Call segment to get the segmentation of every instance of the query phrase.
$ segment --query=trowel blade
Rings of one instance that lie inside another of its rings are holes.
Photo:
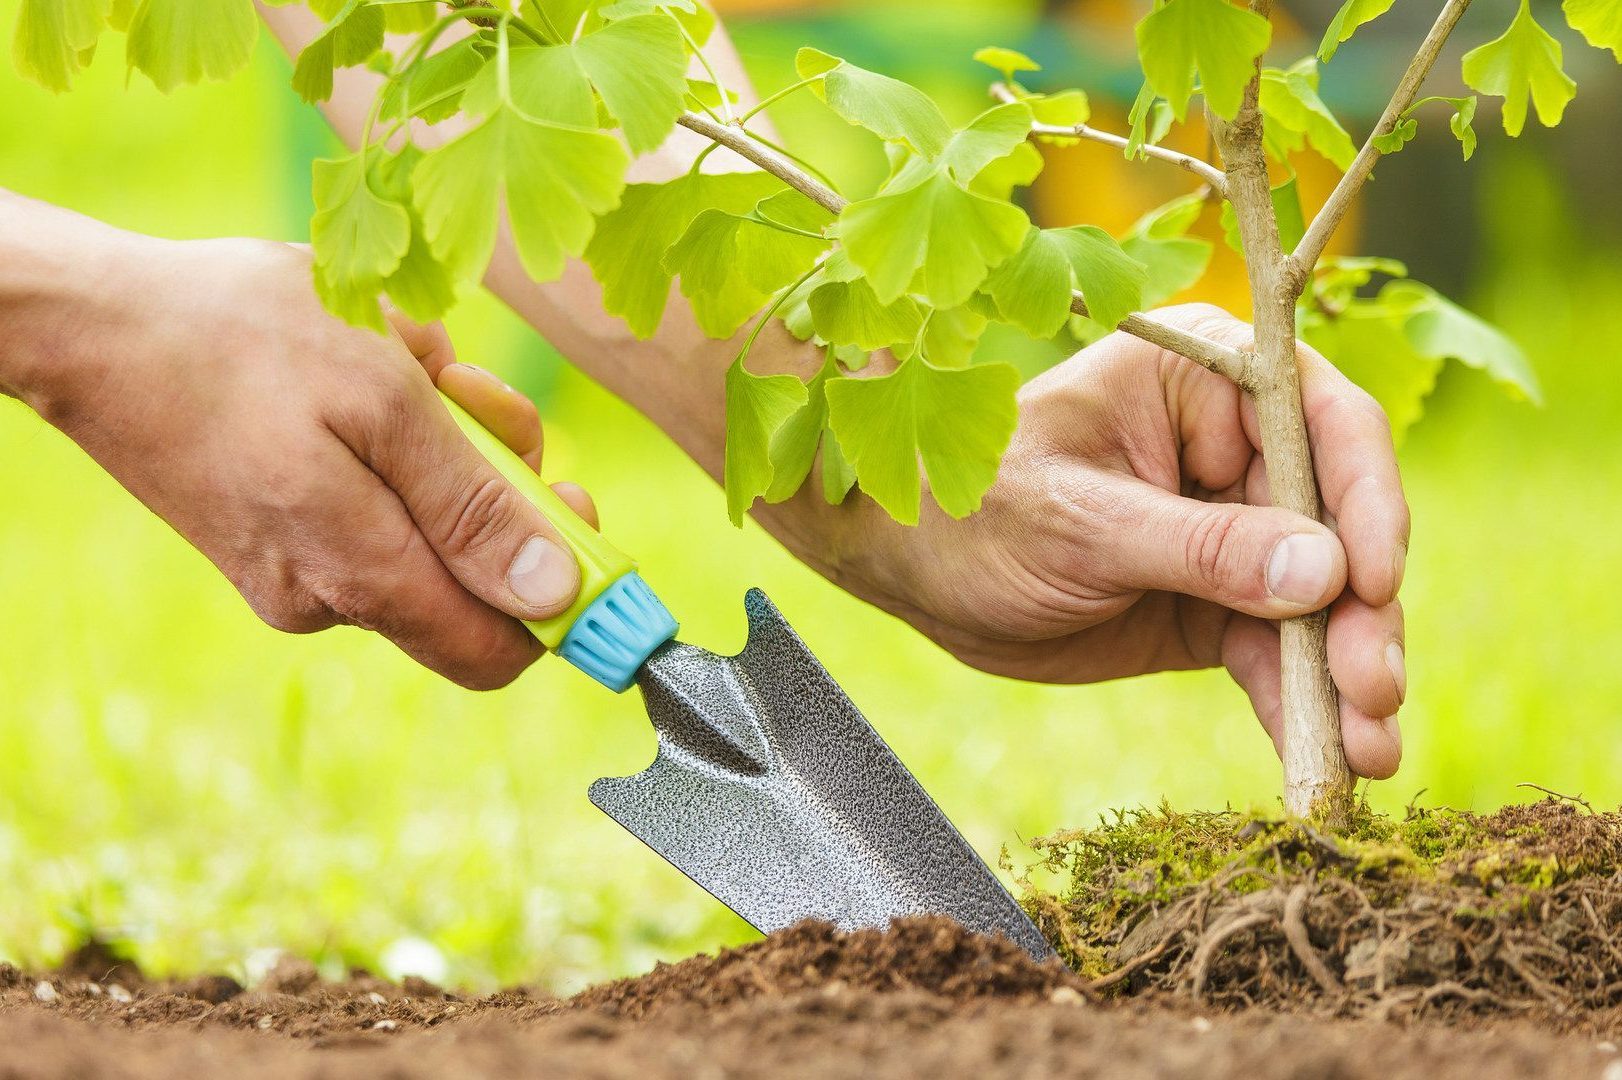
[[[589,789],[592,802],[756,928],[767,933],[807,918],[821,918],[847,929],[884,926],[898,916],[941,913],[980,933],[1001,933],[1041,960],[1054,954],[1043,937],[990,870],[759,590],[751,590],[744,601],[750,627],[746,647],[737,657],[724,657],[671,641],[650,657],[638,681],[660,745],[653,765],[632,777],[599,779]]]

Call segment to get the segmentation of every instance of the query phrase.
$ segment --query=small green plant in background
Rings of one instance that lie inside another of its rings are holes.
[[[977,510],[1015,427],[1016,370],[974,355],[992,321],[1040,339],[1120,329],[1180,354],[1234,381],[1255,398],[1275,503],[1316,518],[1320,509],[1301,410],[1293,341],[1302,336],[1378,396],[1398,431],[1415,421],[1443,363],[1450,358],[1485,370],[1512,392],[1536,399],[1536,379],[1512,341],[1383,258],[1324,257],[1325,245],[1382,156],[1400,151],[1426,117],[1445,115],[1466,159],[1474,153],[1477,96],[1419,97],[1421,87],[1470,0],[1446,0],[1367,139],[1358,147],[1319,96],[1320,65],[1393,0],[1346,0],[1315,54],[1278,69],[1262,62],[1273,35],[1267,1],[1164,0],[1138,22],[1136,38],[1144,79],[1124,134],[1094,129],[1083,89],[1031,90],[1020,82],[1038,66],[1012,49],[984,48],[976,57],[996,72],[992,106],[959,126],[919,89],[811,48],[799,51],[796,81],[746,109],[703,60],[713,18],[696,0],[510,0],[478,4],[396,0],[311,0],[327,29],[297,58],[293,87],[310,102],[331,96],[334,69],[365,64],[385,77],[357,152],[315,166],[315,285],[331,311],[358,324],[380,326],[380,295],[419,320],[438,318],[484,273],[505,211],[521,262],[538,281],[558,277],[568,259],[584,257],[599,279],[607,306],[644,337],[656,328],[675,283],[709,335],[743,338],[728,375],[725,485],[734,522],[759,498],[780,502],[799,491],[819,461],[823,497],[839,503],[857,486],[900,522],[916,522],[925,490],[951,516]],[[127,61],[161,88],[227,75],[246,61],[257,30],[250,0],[24,0],[14,50],[20,69],[47,87],[65,89],[108,29],[124,31]],[[1014,199],[1043,169],[1039,143],[1109,143],[1131,158],[1185,169],[1196,189],[1149,214],[1119,239],[1094,226],[1036,227]],[[1345,820],[1351,800],[1320,614],[1284,623],[1285,803],[1290,812]],[[1545,126],[1557,123],[1574,92],[1557,44],[1522,1],[1502,35],[1464,55],[1462,79],[1476,94],[1502,97],[1505,132],[1519,135],[1530,109]],[[1188,231],[1207,202],[1220,202],[1229,243],[1246,258],[1256,330],[1254,347],[1238,350],[1140,313],[1199,282],[1212,250]],[[762,108],[792,93],[809,93],[883,144],[891,167],[876,189],[844,192],[762,129]],[[748,354],[770,319],[826,350],[814,379],[751,373]],[[678,124],[712,140],[688,173],[664,184],[627,184],[631,158],[659,146]],[[1622,54],[1622,0],[1566,0],[1565,17],[1592,44]],[[1322,207],[1306,217],[1289,158],[1307,149],[1333,162],[1344,174]],[[1198,95],[1220,164],[1161,146]],[[759,172],[703,172],[705,159],[720,146],[754,163]],[[411,142],[421,126],[456,120],[455,136],[425,148]],[[885,374],[865,371],[876,353],[884,356]]]

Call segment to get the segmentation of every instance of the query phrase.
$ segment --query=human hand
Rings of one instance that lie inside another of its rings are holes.
[[[457,363],[443,327],[418,326],[391,311],[387,336],[349,326],[324,311],[312,290],[309,254],[289,245],[243,239],[175,243],[116,234],[116,257],[98,256],[102,298],[79,312],[78,330],[58,363],[38,366],[13,388],[219,567],[265,623],[300,634],[348,623],[380,632],[422,664],[471,689],[493,688],[509,682],[544,651],[519,620],[544,618],[566,609],[579,590],[579,570],[547,520],[472,448],[434,393],[435,384],[537,469],[543,444],[534,404],[483,370]],[[560,496],[595,526],[590,497],[574,485],[557,485]]]
[[[1402,746],[1395,717],[1406,690],[1402,611],[1397,601],[1410,526],[1387,421],[1376,403],[1307,346],[1300,347],[1304,402],[1320,491],[1334,529],[1271,506],[1253,405],[1231,382],[1183,358],[1117,332],[1029,383],[1021,392],[1019,428],[981,511],[957,522],[930,505],[917,529],[868,522],[852,533],[865,539],[822,563],[841,584],[906,619],[965,662],[995,673],[1050,682],[1090,682],[1163,670],[1225,666],[1244,689],[1276,748],[1281,741],[1279,637],[1271,621],[1331,606],[1328,639],[1330,667],[1341,696],[1342,731],[1347,762],[1355,774],[1383,779],[1397,768]],[[1240,348],[1251,344],[1250,327],[1213,307],[1191,305],[1158,311],[1158,319]]]

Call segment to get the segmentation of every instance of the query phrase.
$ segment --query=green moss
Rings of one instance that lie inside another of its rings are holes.
[[[1021,878],[1025,908],[1078,971],[1091,977],[1107,973],[1132,949],[1131,931],[1150,917],[1200,890],[1236,895],[1287,885],[1296,879],[1337,877],[1353,883],[1374,906],[1395,905],[1421,889],[1452,905],[1456,918],[1500,918],[1524,907],[1532,893],[1584,875],[1613,873],[1622,863],[1622,829],[1615,814],[1597,815],[1554,800],[1482,815],[1445,808],[1412,808],[1400,819],[1359,808],[1343,831],[1330,833],[1309,823],[1256,813],[1177,811],[1168,806],[1114,811],[1092,828],[1066,831],[1030,842],[1040,857]]]

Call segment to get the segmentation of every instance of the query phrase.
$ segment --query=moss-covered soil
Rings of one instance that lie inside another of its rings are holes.
[[[1099,994],[1172,995],[1223,1008],[1257,1006],[1382,1019],[1502,1014],[1562,1018],[1568,1027],[1606,1028],[1622,994],[1622,813],[1597,813],[1580,801],[1554,797],[1485,814],[1412,806],[1401,819],[1360,811],[1345,834],[1334,835],[1305,824],[1229,812],[1177,812],[1168,808],[1119,812],[1093,828],[1064,832],[1032,842],[1042,858],[1024,874],[1022,902],[1069,962]]]

